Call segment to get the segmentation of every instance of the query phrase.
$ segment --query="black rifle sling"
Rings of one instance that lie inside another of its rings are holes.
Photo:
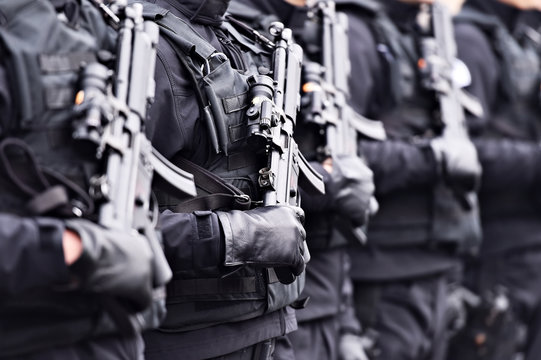
[[[176,212],[190,212],[202,210],[230,209],[243,210],[248,210],[251,206],[252,202],[249,196],[245,194],[234,186],[227,183],[222,179],[216,175],[200,166],[182,157],[178,156],[173,162],[180,168],[194,175],[196,187],[208,195],[202,195],[179,204],[175,209]]]
[[[79,186],[59,173],[45,168],[40,167],[31,148],[23,141],[16,138],[9,137],[0,142],[0,172],[5,174],[5,180],[12,184],[29,199],[26,205],[27,209],[34,215],[42,215],[54,213],[60,216],[74,216],[72,207],[77,207],[81,212],[74,215],[81,216],[91,213],[95,207],[89,195]],[[25,157],[27,161],[27,166],[15,165],[14,158],[10,153],[10,149]]]

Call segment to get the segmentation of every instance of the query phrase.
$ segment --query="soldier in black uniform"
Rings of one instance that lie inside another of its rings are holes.
[[[339,1],[338,9],[348,14],[352,60],[352,103],[358,112],[384,123],[388,138],[385,142],[361,140],[361,150],[374,174],[379,211],[370,221],[366,247],[355,246],[351,248],[352,266],[351,276],[354,281],[355,310],[363,327],[374,329],[378,333],[376,348],[380,359],[443,359],[445,351],[445,319],[448,273],[454,273],[459,265],[457,250],[464,240],[478,241],[478,228],[458,227],[460,233],[449,235],[437,226],[433,210],[437,200],[434,189],[443,182],[452,186],[459,178],[462,169],[445,165],[437,160],[438,151],[443,151],[448,161],[447,165],[462,163],[463,159],[475,159],[475,150],[465,137],[457,147],[445,146],[435,152],[438,137],[437,104],[435,95],[421,86],[417,63],[420,57],[416,21],[420,9],[417,1],[407,4],[395,0],[375,1]],[[457,199],[450,198],[451,208],[461,209]],[[478,172],[467,172],[468,179],[475,180]],[[443,218],[438,223],[445,226],[447,220]]]
[[[0,151],[0,299],[0,359],[143,359],[143,344],[138,328],[122,328],[117,320],[129,321],[122,314],[133,314],[149,306],[151,301],[152,255],[146,239],[139,235],[106,229],[76,216],[60,217],[58,208],[45,211],[54,189],[63,188],[64,183],[57,183],[49,174],[61,174],[82,189],[87,189],[88,173],[95,164],[78,152],[71,136],[74,117],[73,105],[80,67],[96,60],[99,50],[114,51],[115,36],[110,33],[100,13],[87,1],[18,1],[3,1],[0,7]],[[113,312],[106,302],[118,304]],[[56,203],[72,207],[82,203]]]
[[[356,156],[336,156],[326,159],[323,164],[316,161],[322,154],[317,152],[325,145],[319,142],[321,126],[304,122],[304,108],[302,108],[300,118],[297,124],[298,141],[306,156],[313,161],[312,165],[324,176],[326,191],[325,196],[302,196],[302,206],[306,213],[307,242],[311,253],[311,260],[307,267],[305,288],[301,296],[310,298],[306,307],[296,311],[299,329],[286,337],[291,341],[296,360],[309,359],[333,360],[339,358],[339,345],[341,337],[347,354],[343,354],[348,359],[363,359],[362,348],[359,340],[360,326],[352,312],[347,312],[347,303],[343,292],[348,273],[347,241],[332,228],[336,217],[351,219],[357,224],[361,224],[366,220],[370,198],[373,192],[373,183],[371,170]],[[304,47],[306,61],[321,62],[322,57],[321,48],[322,39],[318,38],[314,40],[317,51],[310,51],[304,40],[304,32],[308,8],[299,6],[306,5],[304,1],[296,1],[272,0],[263,2],[251,0],[235,0],[230,7],[230,11],[238,18],[255,27],[261,32],[269,31],[265,27],[273,21],[283,21],[285,25],[293,29],[296,40]],[[317,37],[317,32],[309,37]]]
[[[492,304],[492,315],[486,313],[482,319],[472,313],[468,326],[454,342],[449,358],[474,359],[510,359],[518,351],[523,352],[524,359],[537,359],[541,350],[541,292],[539,287],[541,263],[541,222],[539,203],[539,163],[541,159],[539,119],[539,76],[540,68],[539,45],[534,31],[533,37],[521,32],[520,20],[526,10],[541,6],[539,1],[467,1],[462,13],[457,17],[455,27],[459,56],[466,63],[472,74],[472,82],[468,90],[480,99],[485,115],[474,126],[475,142],[483,168],[480,201],[484,237],[479,259],[467,269],[468,285],[482,297],[497,291],[504,291],[510,302],[511,313],[504,307]]]
[[[246,29],[234,27],[232,21],[223,21],[229,0],[158,0],[145,3],[145,15],[161,25],[162,34],[158,50],[156,101],[152,106],[149,133],[158,150],[175,163],[197,168],[196,184],[207,189],[209,202],[195,209],[179,199],[159,196],[164,210],[161,217],[166,255],[175,275],[167,292],[168,315],[161,328],[145,335],[147,359],[268,359],[272,356],[275,338],[295,330],[297,326],[294,313],[287,306],[297,298],[302,288],[305,263],[302,251],[305,233],[302,223],[303,213],[300,208],[285,206],[254,207],[261,198],[257,182],[258,172],[264,165],[261,148],[251,147],[247,140],[248,135],[246,110],[250,104],[248,77],[270,68],[269,59],[270,50],[252,38],[243,36]],[[271,267],[283,268],[300,278],[289,285],[283,285],[272,274]],[[227,203],[219,199],[207,181],[221,184]],[[274,359],[286,358],[287,354],[275,354]],[[234,197],[226,193],[236,188]]]

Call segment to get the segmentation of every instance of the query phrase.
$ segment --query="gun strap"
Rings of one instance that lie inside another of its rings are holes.
[[[186,55],[196,55],[203,61],[210,58],[217,50],[194,29],[190,24],[179,18],[167,10],[155,4],[145,3],[143,13],[144,18],[156,22],[160,27],[160,32],[175,42],[175,43]]]
[[[209,195],[202,195],[184,202],[176,206],[175,212],[190,212],[202,210],[213,210],[225,208],[240,210],[247,210],[251,208],[252,202],[249,196],[245,194],[234,186],[227,183],[221,178],[200,166],[182,157],[177,157],[174,162],[179,168],[192,174],[197,188]]]

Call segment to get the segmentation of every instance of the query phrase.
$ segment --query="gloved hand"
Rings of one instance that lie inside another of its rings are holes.
[[[365,352],[363,348],[362,338],[360,336],[348,333],[340,335],[339,346],[338,350],[339,352],[339,360],[368,360],[368,357]]]
[[[370,169],[359,157],[353,156],[342,156],[333,158],[331,181],[327,184],[326,191],[332,198],[332,208],[335,212],[348,218],[357,226],[365,223],[369,215],[378,207],[377,202],[373,196],[375,188],[373,180],[373,173]]]
[[[69,267],[80,279],[82,289],[89,292],[108,295],[128,302],[133,306],[135,311],[140,311],[148,307],[152,300],[152,268],[153,254],[146,238],[136,233],[132,234],[114,230],[109,230],[84,219],[70,219],[65,222],[66,228],[78,234],[82,241],[83,251],[79,259]]]
[[[431,141],[431,147],[437,162],[441,167],[440,171],[446,184],[452,188],[466,192],[475,191],[478,187],[481,175],[481,167],[475,146],[469,140],[437,138]]]
[[[302,224],[304,220],[304,213],[301,208],[289,206],[265,206],[246,211],[233,210],[226,212],[216,211],[225,236],[225,266],[232,266],[246,264],[253,264],[265,267],[280,268],[288,269],[295,276],[300,275],[305,269],[305,260],[304,242],[307,235]]]

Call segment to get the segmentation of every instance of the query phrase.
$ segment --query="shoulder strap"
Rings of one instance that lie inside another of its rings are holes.
[[[218,153],[222,151],[227,154],[227,139],[223,123],[223,119],[213,111],[212,102],[213,89],[204,82],[199,81],[204,77],[199,67],[202,64],[210,64],[215,60],[220,52],[205,39],[195,31],[191,25],[183,20],[174,15],[168,10],[153,4],[144,2],[143,5],[143,17],[158,24],[160,28],[161,35],[174,51],[179,61],[185,68],[193,84],[193,88],[200,107],[200,115],[208,129],[211,143],[215,152]]]
[[[174,15],[169,11],[157,5],[145,2],[143,5],[143,14],[144,18],[155,22],[160,26],[161,33],[167,37],[186,54],[190,56],[197,55],[202,60],[209,59],[214,53],[219,52],[209,42],[196,32],[191,25]]]

